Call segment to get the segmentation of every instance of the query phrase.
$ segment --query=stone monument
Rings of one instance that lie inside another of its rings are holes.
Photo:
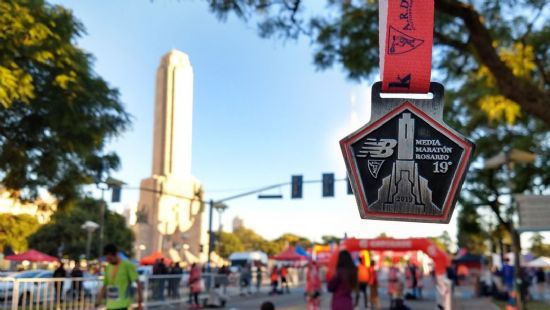
[[[193,88],[193,70],[188,56],[181,51],[173,50],[162,57],[156,76],[156,82],[152,176],[141,181],[136,224],[134,228],[136,236],[136,252],[143,256],[159,251],[176,261],[181,257],[188,257],[188,251],[196,257],[204,257],[203,245],[207,247],[207,239],[202,227],[203,208],[202,198],[202,186],[191,174],[192,132]]]

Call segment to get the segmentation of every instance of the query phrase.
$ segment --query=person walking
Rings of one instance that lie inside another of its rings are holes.
[[[423,294],[424,272],[422,267],[420,266],[419,265],[416,269],[417,290],[418,295],[417,296],[418,299],[422,299],[423,298]]]
[[[273,295],[278,294],[278,288],[279,276],[279,272],[277,266],[273,266],[272,270],[271,271],[270,277],[272,290],[271,289],[270,295]]]
[[[175,298],[179,298],[179,288],[182,277],[183,271],[181,267],[180,266],[179,262],[178,262],[174,264],[170,270],[171,277],[169,281],[169,293],[170,297]]]
[[[70,274],[71,278],[73,278],[72,283],[72,287],[71,289],[73,298],[80,300],[83,296],[81,296],[82,294],[83,275],[83,271],[80,268],[80,263],[76,262],[74,267]]]
[[[218,276],[219,282],[223,290],[222,289],[223,294],[226,294],[227,292],[228,279],[230,272],[230,270],[227,265],[223,265],[218,271]]]
[[[141,286],[135,266],[127,260],[123,260],[119,256],[117,247],[113,244],[108,244],[103,248],[103,253],[108,263],[105,272],[103,280],[103,285],[97,296],[96,304],[97,309],[105,297],[106,301],[106,309],[129,309],[133,303],[133,293],[132,284],[135,283],[137,287],[137,309],[142,310],[142,293]]]
[[[64,280],[67,276],[67,275],[66,271],[64,267],[64,263],[60,261],[59,264],[58,268],[54,271],[52,277],[56,279],[57,279],[55,283],[55,299],[59,304],[59,302],[63,302],[64,298],[63,294]]]
[[[240,295],[243,296],[248,292],[249,295],[251,293],[250,289],[251,281],[251,268],[249,263],[247,263],[241,268],[240,279]]]
[[[307,310],[319,310],[321,302],[321,283],[319,267],[315,261],[310,261],[307,266],[306,275],[306,294]]]
[[[502,267],[501,273],[502,275],[503,283],[508,294],[515,290],[514,283],[515,285],[515,270],[514,266],[511,265],[510,262],[509,258],[505,258],[504,263]]]
[[[375,267],[376,262],[372,259],[369,268],[369,277],[370,297],[370,303],[372,308],[375,309],[379,309],[378,283],[378,275],[376,270]]]
[[[418,285],[417,276],[417,268],[415,264],[414,264],[409,260],[405,269],[405,274],[406,284],[407,288],[411,290],[411,293],[413,297],[413,299],[417,299],[417,289]]]
[[[545,300],[545,291],[546,275],[543,268],[537,268],[535,275],[538,291],[538,296],[539,300]]]
[[[257,265],[256,270],[256,292],[259,293],[261,288],[262,282],[262,267],[261,265]]]
[[[345,250],[339,252],[336,273],[327,285],[329,292],[333,293],[331,301],[331,310],[353,310],[352,292],[356,290],[358,282],[357,275],[357,268],[355,265],[349,252]]]
[[[390,308],[394,305],[399,294],[400,285],[399,274],[399,270],[395,264],[395,263],[390,267],[389,271],[388,280],[388,292],[390,300]]]
[[[285,288],[287,293],[290,293],[288,281],[288,270],[286,266],[284,265],[283,265],[280,270],[281,282],[281,289],[283,292],[284,294]]]
[[[364,257],[360,257],[360,261],[358,267],[357,266],[358,272],[358,276],[359,288],[356,294],[355,303],[355,307],[358,307],[360,296],[362,293],[364,296],[364,302],[365,308],[368,308],[368,295],[367,291],[369,279],[369,271],[367,266],[365,265],[365,261]]]
[[[189,277],[189,286],[192,297],[191,308],[194,309],[200,308],[199,300],[198,298],[200,293],[202,289],[201,284],[201,269],[199,265],[195,263],[193,263],[191,267],[191,269]]]

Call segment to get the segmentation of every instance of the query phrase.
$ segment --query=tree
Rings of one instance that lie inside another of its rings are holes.
[[[478,164],[469,171],[465,190],[459,200],[463,214],[462,220],[463,228],[473,228],[479,216],[478,208],[490,208],[501,226],[509,229],[516,248],[520,247],[519,237],[512,227],[516,208],[510,201],[510,195],[516,193],[543,193],[550,184],[550,106],[547,101],[550,96],[550,2],[542,0],[465,1],[453,0],[435,0],[434,57],[435,68],[439,71],[447,87],[445,121],[476,142],[476,159],[489,158],[501,152],[516,148],[536,153],[540,157],[533,165],[509,164],[508,169],[492,170],[480,169]],[[312,39],[314,47],[314,63],[322,70],[341,64],[351,79],[371,78],[378,70],[378,1],[328,1],[330,7],[324,15],[309,17],[302,0],[227,0],[221,1],[209,0],[210,9],[223,19],[232,13],[248,21],[256,14],[261,17],[258,28],[262,37],[297,38],[304,35]],[[481,241],[470,238],[477,246],[481,246]]]
[[[542,121],[546,127],[550,126],[550,111],[547,100],[550,96],[550,16],[547,9],[550,3],[543,0],[465,1],[451,0],[435,0],[436,13],[434,39],[437,51],[434,55],[435,66],[445,74],[449,85],[456,89],[467,89],[470,81],[475,78],[475,73],[481,70],[492,82],[485,96],[477,98],[479,106],[494,118],[517,114],[520,109]],[[314,61],[318,68],[325,69],[337,65],[342,65],[351,79],[370,78],[378,69],[378,1],[327,1],[329,6],[325,13],[318,16],[309,17],[303,0],[208,0],[210,8],[222,20],[232,13],[245,20],[259,16],[258,29],[262,37],[278,37],[294,39],[304,35],[312,39],[314,46]],[[514,63],[519,57],[520,63]]]
[[[437,246],[443,251],[449,253],[451,253],[451,249],[453,245],[452,239],[447,231],[445,231],[439,236],[430,238],[433,243]]]
[[[483,228],[480,222],[480,218],[474,206],[466,203],[463,203],[461,212],[458,215],[458,230],[457,239],[459,248],[467,248],[469,252],[476,254],[484,254],[487,250],[487,233]]]
[[[84,27],[68,10],[58,5],[50,5],[41,0],[7,0],[0,3],[0,81],[0,182],[15,195],[23,199],[37,198],[39,188],[44,188],[57,197],[61,208],[71,200],[79,196],[79,185],[92,182],[95,174],[101,167],[105,170],[116,169],[119,165],[119,159],[115,153],[103,154],[106,141],[121,134],[130,125],[130,117],[119,100],[119,93],[93,71],[93,57],[77,46],[76,41],[84,32]]]
[[[221,257],[228,258],[232,253],[245,251],[245,248],[239,238],[235,234],[226,232],[221,232],[221,234],[218,234],[217,240],[218,244],[218,253]]]
[[[550,256],[550,244],[546,244],[544,241],[544,236],[543,236],[539,233],[534,233],[530,239],[531,243],[531,246],[530,251],[536,256],[546,256],[546,257]]]
[[[86,253],[87,234],[80,226],[89,220],[99,223],[99,218],[101,202],[97,200],[89,198],[84,199],[76,201],[74,206],[65,211],[57,211],[53,216],[51,222],[43,226],[30,236],[29,243],[33,248],[51,255],[57,256],[59,248],[63,248],[63,255],[76,260]],[[125,218],[117,213],[106,209],[105,220],[105,244],[110,243],[116,244],[121,251],[130,256],[133,254],[134,233],[127,227]],[[92,246],[90,254],[92,258],[98,258],[98,251],[97,246]],[[96,244],[95,241],[99,240],[99,229],[92,234],[92,245]]]
[[[330,235],[324,235],[321,237],[322,243],[322,244],[327,245],[333,243],[335,244],[339,244],[342,239],[342,238],[336,236]]]
[[[272,241],[278,243],[279,243],[284,246],[285,245],[295,246],[299,245],[305,248],[308,248],[312,246],[312,242],[308,239],[307,238],[290,233],[285,233],[276,239]]]
[[[27,214],[22,214],[16,215],[3,213],[5,214],[0,214],[0,248],[3,252],[7,245],[13,250],[17,252],[21,252],[27,250],[28,248],[27,238],[37,230],[39,229],[40,225],[36,219],[32,216]]]

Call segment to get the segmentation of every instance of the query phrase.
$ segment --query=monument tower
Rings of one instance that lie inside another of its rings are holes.
[[[188,56],[181,51],[173,50],[162,57],[161,62],[157,70],[155,101],[152,175],[141,182],[136,224],[134,230],[136,234],[136,246],[140,249],[139,253],[143,256],[156,251],[160,251],[176,260],[187,251],[198,257],[201,253],[201,244],[205,237],[202,231],[202,186],[191,174],[192,132],[193,86],[193,70]]]

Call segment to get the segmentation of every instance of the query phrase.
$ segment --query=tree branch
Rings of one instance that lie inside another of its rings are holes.
[[[507,227],[509,226],[509,222],[504,220],[500,213],[500,210],[498,201],[496,199],[494,200],[489,202],[488,204],[491,209],[495,214],[499,223],[504,226]]]
[[[450,38],[446,36],[440,32],[434,31],[434,38],[436,42],[440,44],[449,46],[461,51],[465,52],[468,48],[468,43],[465,43],[459,40]]]
[[[497,86],[502,94],[509,99],[519,104],[525,112],[537,117],[550,126],[550,104],[547,98],[550,98],[550,92],[542,90],[528,81],[518,77],[514,76],[510,69],[500,58],[494,46],[494,41],[491,34],[484,24],[482,18],[472,5],[455,0],[436,0],[435,5],[436,9],[445,14],[462,19],[470,34],[470,41],[475,50],[480,62],[488,68],[496,80]]]

